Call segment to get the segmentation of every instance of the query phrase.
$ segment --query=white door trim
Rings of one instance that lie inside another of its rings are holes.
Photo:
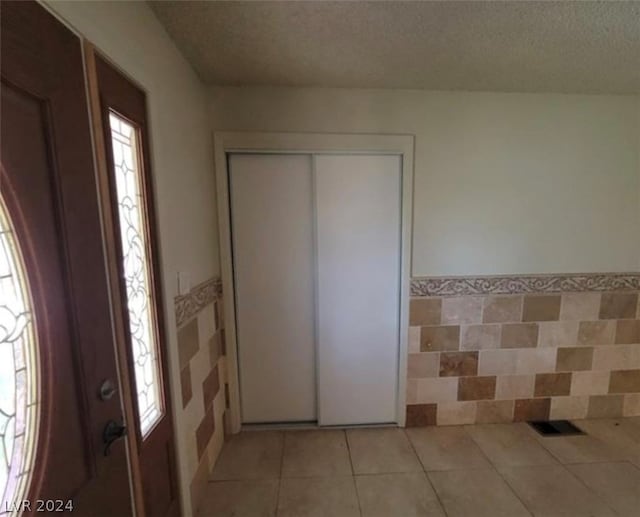
[[[241,426],[235,305],[235,293],[234,289],[227,154],[232,152],[245,153],[297,153],[320,154],[325,153],[370,154],[375,153],[400,155],[402,163],[402,209],[401,250],[400,323],[396,422],[400,426],[405,426],[410,282],[411,260],[414,142],[414,135],[345,134],[329,133],[266,133],[244,132],[215,132],[214,138],[215,166],[221,267],[226,345],[227,380],[229,389],[231,433],[238,433]]]

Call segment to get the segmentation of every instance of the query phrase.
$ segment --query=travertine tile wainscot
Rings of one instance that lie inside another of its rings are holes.
[[[640,274],[631,274],[427,279],[413,279],[410,306],[409,343],[406,426],[445,425],[561,419],[605,418],[640,415]]]
[[[189,470],[191,477],[191,499],[193,508],[197,509],[205,495],[209,474],[219,455],[224,441],[228,415],[228,396],[226,368],[225,337],[223,323],[221,283],[219,279],[212,279],[193,288],[189,294],[175,298],[176,323],[178,328],[178,345],[181,375],[181,401],[176,401],[176,406],[182,407],[182,418],[185,422]]]

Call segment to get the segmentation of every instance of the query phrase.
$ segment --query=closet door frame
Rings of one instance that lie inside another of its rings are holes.
[[[401,428],[405,426],[410,284],[411,267],[414,136],[397,134],[390,135],[374,134],[219,132],[215,132],[214,141],[221,269],[225,326],[227,373],[231,433],[240,432],[241,422],[236,323],[230,208],[228,155],[232,153],[323,154],[389,154],[401,156],[401,214],[400,323],[396,422]]]

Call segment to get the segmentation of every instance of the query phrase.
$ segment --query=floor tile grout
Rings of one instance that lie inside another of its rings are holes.
[[[547,446],[545,444],[544,437],[535,437],[537,443],[539,443],[558,463],[569,475],[575,479],[586,489],[591,492],[591,490],[588,485],[566,466],[577,463],[566,463],[562,461],[560,457]],[[607,445],[605,441],[584,431],[584,435],[576,435],[579,436],[589,436],[597,441]],[[613,510],[605,500],[594,494],[605,506]],[[604,462],[590,462],[587,464],[610,463],[606,461]],[[555,439],[562,439],[562,437],[552,437]]]
[[[558,459],[560,466],[572,477],[581,485],[590,492],[593,492],[589,486],[578,476],[567,467],[567,465],[571,465],[582,464],[580,463],[570,464],[566,464],[562,462]],[[597,494],[594,493],[594,496],[598,498],[606,507],[617,513],[606,501]],[[592,462],[588,463],[581,463],[583,464],[592,465],[596,465],[602,463],[611,463],[609,462]]]
[[[280,502],[280,497],[282,481],[282,475],[286,446],[286,441],[287,433],[283,431],[282,450],[280,462],[279,474],[278,481],[278,485],[276,493],[276,505],[274,515],[276,517],[278,517]]]
[[[351,471],[352,476],[355,476],[355,469],[353,463],[353,459],[351,454],[351,450],[348,438],[347,431],[343,430],[345,442],[346,443],[347,451],[349,458],[349,460]]]
[[[561,460],[559,456],[546,446],[543,440],[533,436],[531,438],[543,448],[557,463],[554,465],[524,465],[508,467],[516,469],[520,468],[545,467],[559,467],[575,479],[586,489],[591,492],[593,491],[575,474],[566,465],[578,465],[576,464],[592,465],[602,463],[611,463],[611,461],[593,462],[566,463]],[[474,439],[472,435],[466,429],[469,426],[464,426],[465,430],[467,433],[492,465],[498,474],[505,482],[516,496],[533,516],[533,512],[520,497],[516,490],[498,468]],[[604,499],[597,495],[595,495],[600,502],[616,513],[615,511]],[[599,441],[605,444],[605,441],[594,436]],[[553,439],[562,439],[562,437],[553,437]],[[582,436],[591,436],[586,433]]]
[[[425,466],[415,448],[415,446],[410,437],[405,426],[402,430],[412,449],[419,462],[422,467],[424,475],[428,483],[431,487],[442,510],[445,516],[448,517],[449,515],[432,481],[429,476]]]
[[[355,469],[353,465],[353,459],[351,453],[351,451],[347,434],[347,430],[343,429],[342,431],[343,433],[347,449],[347,454],[348,454],[351,471],[351,474],[357,501],[358,505],[358,510],[360,517],[362,517],[362,508],[360,498],[360,496],[358,492],[357,485],[355,478]]]
[[[489,463],[493,469],[502,480],[509,489],[520,502],[525,510],[532,516],[534,515],[533,510],[529,508],[529,507],[517,492],[500,471],[497,466],[474,438],[472,434],[468,432],[467,426],[463,426],[463,431],[475,445],[481,453]]]
[[[418,462],[420,470],[412,471],[400,470],[393,472],[387,472],[385,468],[380,472],[370,472],[359,474],[355,472],[354,456],[349,439],[347,430],[343,429],[341,435],[346,447],[346,452],[348,456],[350,470],[350,474],[338,475],[334,473],[306,476],[293,476],[283,477],[284,471],[284,461],[286,458],[288,432],[284,430],[279,432],[282,432],[281,447],[281,452],[279,456],[275,454],[273,448],[274,443],[269,440],[258,450],[263,450],[268,445],[270,452],[268,453],[271,459],[269,461],[270,465],[266,472],[262,465],[259,471],[267,473],[271,472],[276,475],[256,478],[248,478],[245,474],[251,475],[252,472],[259,472],[256,470],[247,470],[247,466],[253,465],[251,464],[238,463],[237,465],[245,465],[239,469],[224,470],[229,473],[234,472],[241,475],[235,479],[215,479],[207,478],[207,484],[210,486],[218,485],[217,492],[228,490],[219,486],[221,483],[230,482],[259,482],[268,480],[272,480],[270,483],[269,493],[273,499],[275,493],[275,507],[272,516],[285,515],[281,512],[287,510],[282,508],[280,504],[282,496],[282,481],[288,479],[328,479],[345,478],[341,485],[345,490],[347,482],[346,479],[350,476],[358,507],[358,514],[362,517],[366,508],[363,504],[363,500],[361,500],[361,495],[367,495],[367,491],[362,493],[358,488],[357,478],[361,477],[363,478],[370,477],[409,474],[415,474],[421,472],[432,491],[441,510],[445,516],[451,515],[447,511],[431,477],[433,474],[441,472],[464,471],[481,470],[486,469],[493,470],[508,489],[508,492],[512,494],[520,503],[528,515],[534,515],[533,507],[537,508],[540,503],[537,500],[529,502],[534,505],[531,508],[520,495],[515,487],[519,482],[514,486],[509,480],[507,476],[508,472],[503,474],[500,469],[508,468],[519,469],[531,469],[537,467],[548,467],[546,468],[562,467],[556,471],[561,478],[567,474],[567,487],[571,487],[573,482],[578,482],[571,489],[576,491],[584,489],[592,493],[598,505],[602,505],[603,509],[606,508],[615,511],[608,501],[612,499],[605,499],[605,497],[609,497],[606,492],[601,496],[599,492],[593,490],[587,485],[587,481],[591,482],[587,477],[585,481],[569,468],[575,465],[594,466],[601,464],[627,464],[632,466],[634,471],[640,471],[640,465],[635,464],[633,458],[636,449],[631,448],[632,443],[628,448],[628,451],[620,449],[619,452],[623,453],[621,458],[600,460],[596,461],[584,461],[583,458],[600,458],[604,455],[600,452],[596,455],[590,450],[591,442],[583,446],[588,448],[577,450],[578,456],[575,454],[568,454],[562,451],[553,453],[556,448],[552,449],[548,447],[550,442],[534,436],[530,437],[528,433],[522,434],[534,442],[549,455],[549,458],[553,460],[554,464],[544,465],[529,465],[525,464],[519,465],[511,465],[513,462],[510,455],[503,457],[506,462],[500,460],[505,452],[509,454],[509,450],[506,450],[494,458],[498,463],[492,459],[493,453],[491,448],[488,448],[492,455],[491,457],[483,448],[472,432],[472,426],[461,426],[464,435],[473,445],[478,450],[480,455],[488,462],[486,467],[475,466],[456,468],[446,468],[439,470],[430,470],[418,453],[416,444],[421,445],[421,441],[413,442],[409,429],[403,428],[397,428],[402,434],[402,436],[408,443],[410,453]],[[606,434],[603,427],[603,437],[590,434],[593,438],[609,447],[615,442],[615,434]],[[456,461],[447,460],[443,463],[441,462],[436,465],[455,465],[467,463],[466,456],[462,457],[454,456]],[[574,463],[560,461],[562,456],[566,459],[575,459],[579,457],[582,460]],[[386,484],[380,481],[375,482],[371,481],[372,485],[363,485],[363,487],[372,486],[382,486]],[[408,459],[407,453],[402,452],[403,459],[400,464],[402,467]],[[534,452],[534,451],[525,447],[523,459],[529,459],[528,455],[529,451]],[[630,475],[632,471],[627,468],[620,467],[622,472],[628,472]],[[356,456],[359,458],[361,454],[368,451],[361,451],[358,448]],[[293,468],[294,471],[304,472],[309,470]],[[564,440],[564,437],[554,437],[553,440]],[[627,427],[626,433],[634,427]],[[519,443],[514,443],[512,447],[517,447]],[[638,450],[640,453],[640,441],[638,444]],[[399,444],[395,443],[393,447],[399,447]],[[295,464],[289,466],[290,471]],[[443,445],[449,443],[446,439]],[[279,463],[276,463],[276,458],[279,458]],[[436,502],[431,498],[431,504]],[[236,503],[234,502],[232,507],[235,508]],[[573,452],[570,448],[567,452]],[[425,460],[429,460],[428,454]],[[346,468],[346,462],[342,464]],[[322,468],[320,472],[326,472]],[[365,503],[369,498],[365,497]],[[277,475],[275,468],[277,464]],[[398,439],[401,436],[395,435]],[[311,469],[315,472],[318,469]],[[418,437],[422,438],[421,436],[416,436],[416,440]],[[530,447],[527,442],[526,447]],[[559,474],[561,470],[564,474]],[[413,478],[417,481],[417,476]],[[578,485],[583,488],[578,489]],[[423,486],[423,491],[427,488]],[[432,439],[436,440],[435,435]],[[446,453],[446,447],[443,453]],[[591,472],[586,469],[585,472]],[[617,472],[616,469],[611,472]],[[457,434],[453,435],[454,439]],[[395,438],[392,442],[396,442]],[[539,454],[543,454],[540,450]],[[569,481],[570,477],[573,481]],[[275,482],[277,479],[277,487]],[[482,443],[485,443],[483,438]],[[344,462],[344,455],[342,460]],[[507,493],[505,490],[505,497]],[[534,455],[533,459],[536,459]]]

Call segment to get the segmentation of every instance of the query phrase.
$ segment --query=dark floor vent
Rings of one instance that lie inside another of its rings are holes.
[[[583,435],[585,433],[569,421],[565,420],[557,420],[553,421],[539,421],[529,422],[527,423],[542,436],[560,436]]]

